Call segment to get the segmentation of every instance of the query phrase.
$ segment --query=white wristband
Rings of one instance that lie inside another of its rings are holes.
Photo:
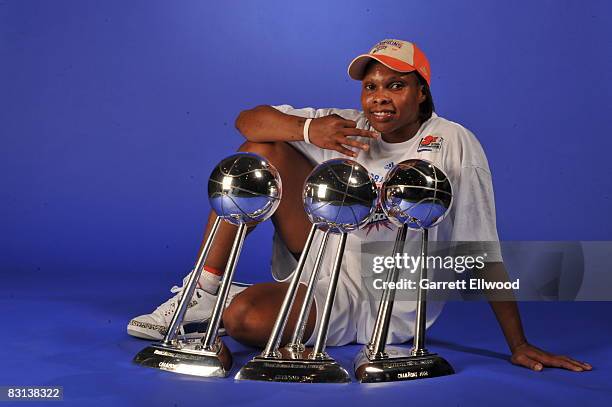
[[[309,128],[310,124],[313,119],[311,118],[307,118],[309,119],[306,119],[303,130],[303,135],[304,141],[308,144],[313,144],[310,142],[309,135]]]

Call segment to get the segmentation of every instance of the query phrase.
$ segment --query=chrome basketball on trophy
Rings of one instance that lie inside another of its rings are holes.
[[[454,370],[447,361],[435,354],[428,352],[424,345],[426,322],[426,291],[421,289],[420,283],[416,287],[416,315],[413,348],[409,350],[396,347],[386,347],[395,297],[395,290],[391,288],[398,280],[399,272],[397,265],[388,270],[386,287],[383,291],[371,340],[357,356],[355,363],[355,375],[360,382],[383,382],[416,379],[454,374]],[[421,259],[427,259],[428,230],[442,221],[452,205],[452,189],[449,179],[439,168],[424,160],[413,159],[404,161],[395,166],[385,177],[381,190],[381,203],[384,211],[390,220],[399,227],[393,251],[394,256],[404,251],[407,233],[409,229],[421,231]],[[418,277],[420,281],[427,279],[427,262],[420,261]]]
[[[307,178],[303,192],[304,206],[312,226],[278,315],[264,351],[245,365],[236,376],[236,379],[291,382],[322,382],[341,383],[350,381],[349,373],[325,352],[329,324],[344,252],[348,234],[366,224],[374,212],[378,194],[376,187],[367,170],[362,166],[354,161],[346,159],[333,159],[318,165]],[[313,349],[305,347],[303,338],[307,321],[327,244],[331,234],[338,235],[338,245],[336,249],[329,283],[323,309],[316,313],[320,316]],[[308,280],[303,301],[300,305],[298,318],[288,344],[281,349],[281,338],[286,326],[297,292],[309,253],[316,233],[324,234],[316,255],[313,269]]]
[[[273,215],[280,202],[282,186],[280,177],[276,169],[265,159],[253,153],[238,153],[224,159],[214,169],[209,179],[208,188],[209,201],[217,216],[210,233],[204,244],[163,340],[144,349],[135,356],[134,362],[141,365],[179,373],[208,377],[227,377],[232,364],[232,354],[217,335],[235,270],[247,231],[247,227],[264,221]],[[186,339],[179,337],[178,333],[184,319],[185,313],[192,298],[217,232],[222,221],[238,226],[238,228],[210,318],[205,336],[200,339]]]

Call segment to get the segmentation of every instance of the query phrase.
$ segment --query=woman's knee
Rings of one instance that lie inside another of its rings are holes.
[[[270,160],[274,158],[279,158],[280,154],[279,154],[283,147],[284,142],[258,142],[246,141],[239,147],[238,151],[243,152],[249,152],[253,153],[258,154]]]
[[[240,342],[250,345],[260,346],[264,342],[269,330],[269,323],[262,314],[263,310],[259,309],[249,293],[243,292],[236,296],[230,304],[225,310],[223,316],[223,325],[228,335]]]
[[[257,154],[269,160],[283,176],[291,176],[294,172],[297,173],[303,172],[304,177],[312,170],[313,166],[305,156],[286,142],[281,141],[271,142],[257,142],[247,141],[239,147],[238,151],[243,152],[249,152]]]
[[[251,286],[236,296],[223,313],[223,323],[227,334],[241,343],[253,346],[264,346],[267,342],[271,332],[287,290],[288,284],[270,283],[263,283]],[[294,304],[289,315],[285,329],[282,335],[282,344],[287,342],[295,326],[299,310],[305,294],[305,287],[300,285],[297,291]],[[307,321],[305,333],[305,338],[309,337],[314,329],[317,315],[316,304],[313,303]]]

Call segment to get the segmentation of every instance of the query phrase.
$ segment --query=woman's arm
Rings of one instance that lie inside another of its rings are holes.
[[[545,366],[563,368],[575,371],[582,371],[593,369],[588,363],[578,361],[566,356],[560,355],[555,355],[538,348],[528,343],[524,333],[520,316],[517,304],[513,299],[507,300],[495,300],[500,298],[505,299],[511,294],[506,292],[500,293],[491,292],[487,293],[490,299],[489,303],[496,317],[511,352],[511,362],[517,365],[526,367],[536,371],[541,371]],[[500,262],[488,263],[482,273],[490,280],[497,281],[507,281],[507,274],[504,265]]]
[[[236,119],[235,125],[239,132],[248,140],[254,142],[299,141],[304,140],[304,127],[306,118],[283,113],[270,106],[261,105],[251,109],[242,111]],[[338,151],[348,156],[355,157],[356,153],[345,147],[347,146],[368,150],[368,145],[349,138],[354,136],[369,137],[378,137],[377,133],[356,128],[356,122],[352,120],[347,120],[336,114],[312,119],[309,129],[309,138],[311,143],[321,148]]]
[[[303,130],[306,118],[285,114],[270,106],[265,105],[261,105],[251,109],[242,111],[238,116],[236,120],[235,125],[238,130],[247,140],[255,142],[288,141],[294,141],[303,140]]]

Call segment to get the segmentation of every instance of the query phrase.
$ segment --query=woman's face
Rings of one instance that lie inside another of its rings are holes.
[[[412,137],[420,127],[419,118],[419,106],[426,98],[421,86],[414,72],[406,73],[397,72],[380,63],[374,61],[368,65],[362,84],[361,100],[364,113],[372,126],[382,134],[390,136],[398,141]]]

